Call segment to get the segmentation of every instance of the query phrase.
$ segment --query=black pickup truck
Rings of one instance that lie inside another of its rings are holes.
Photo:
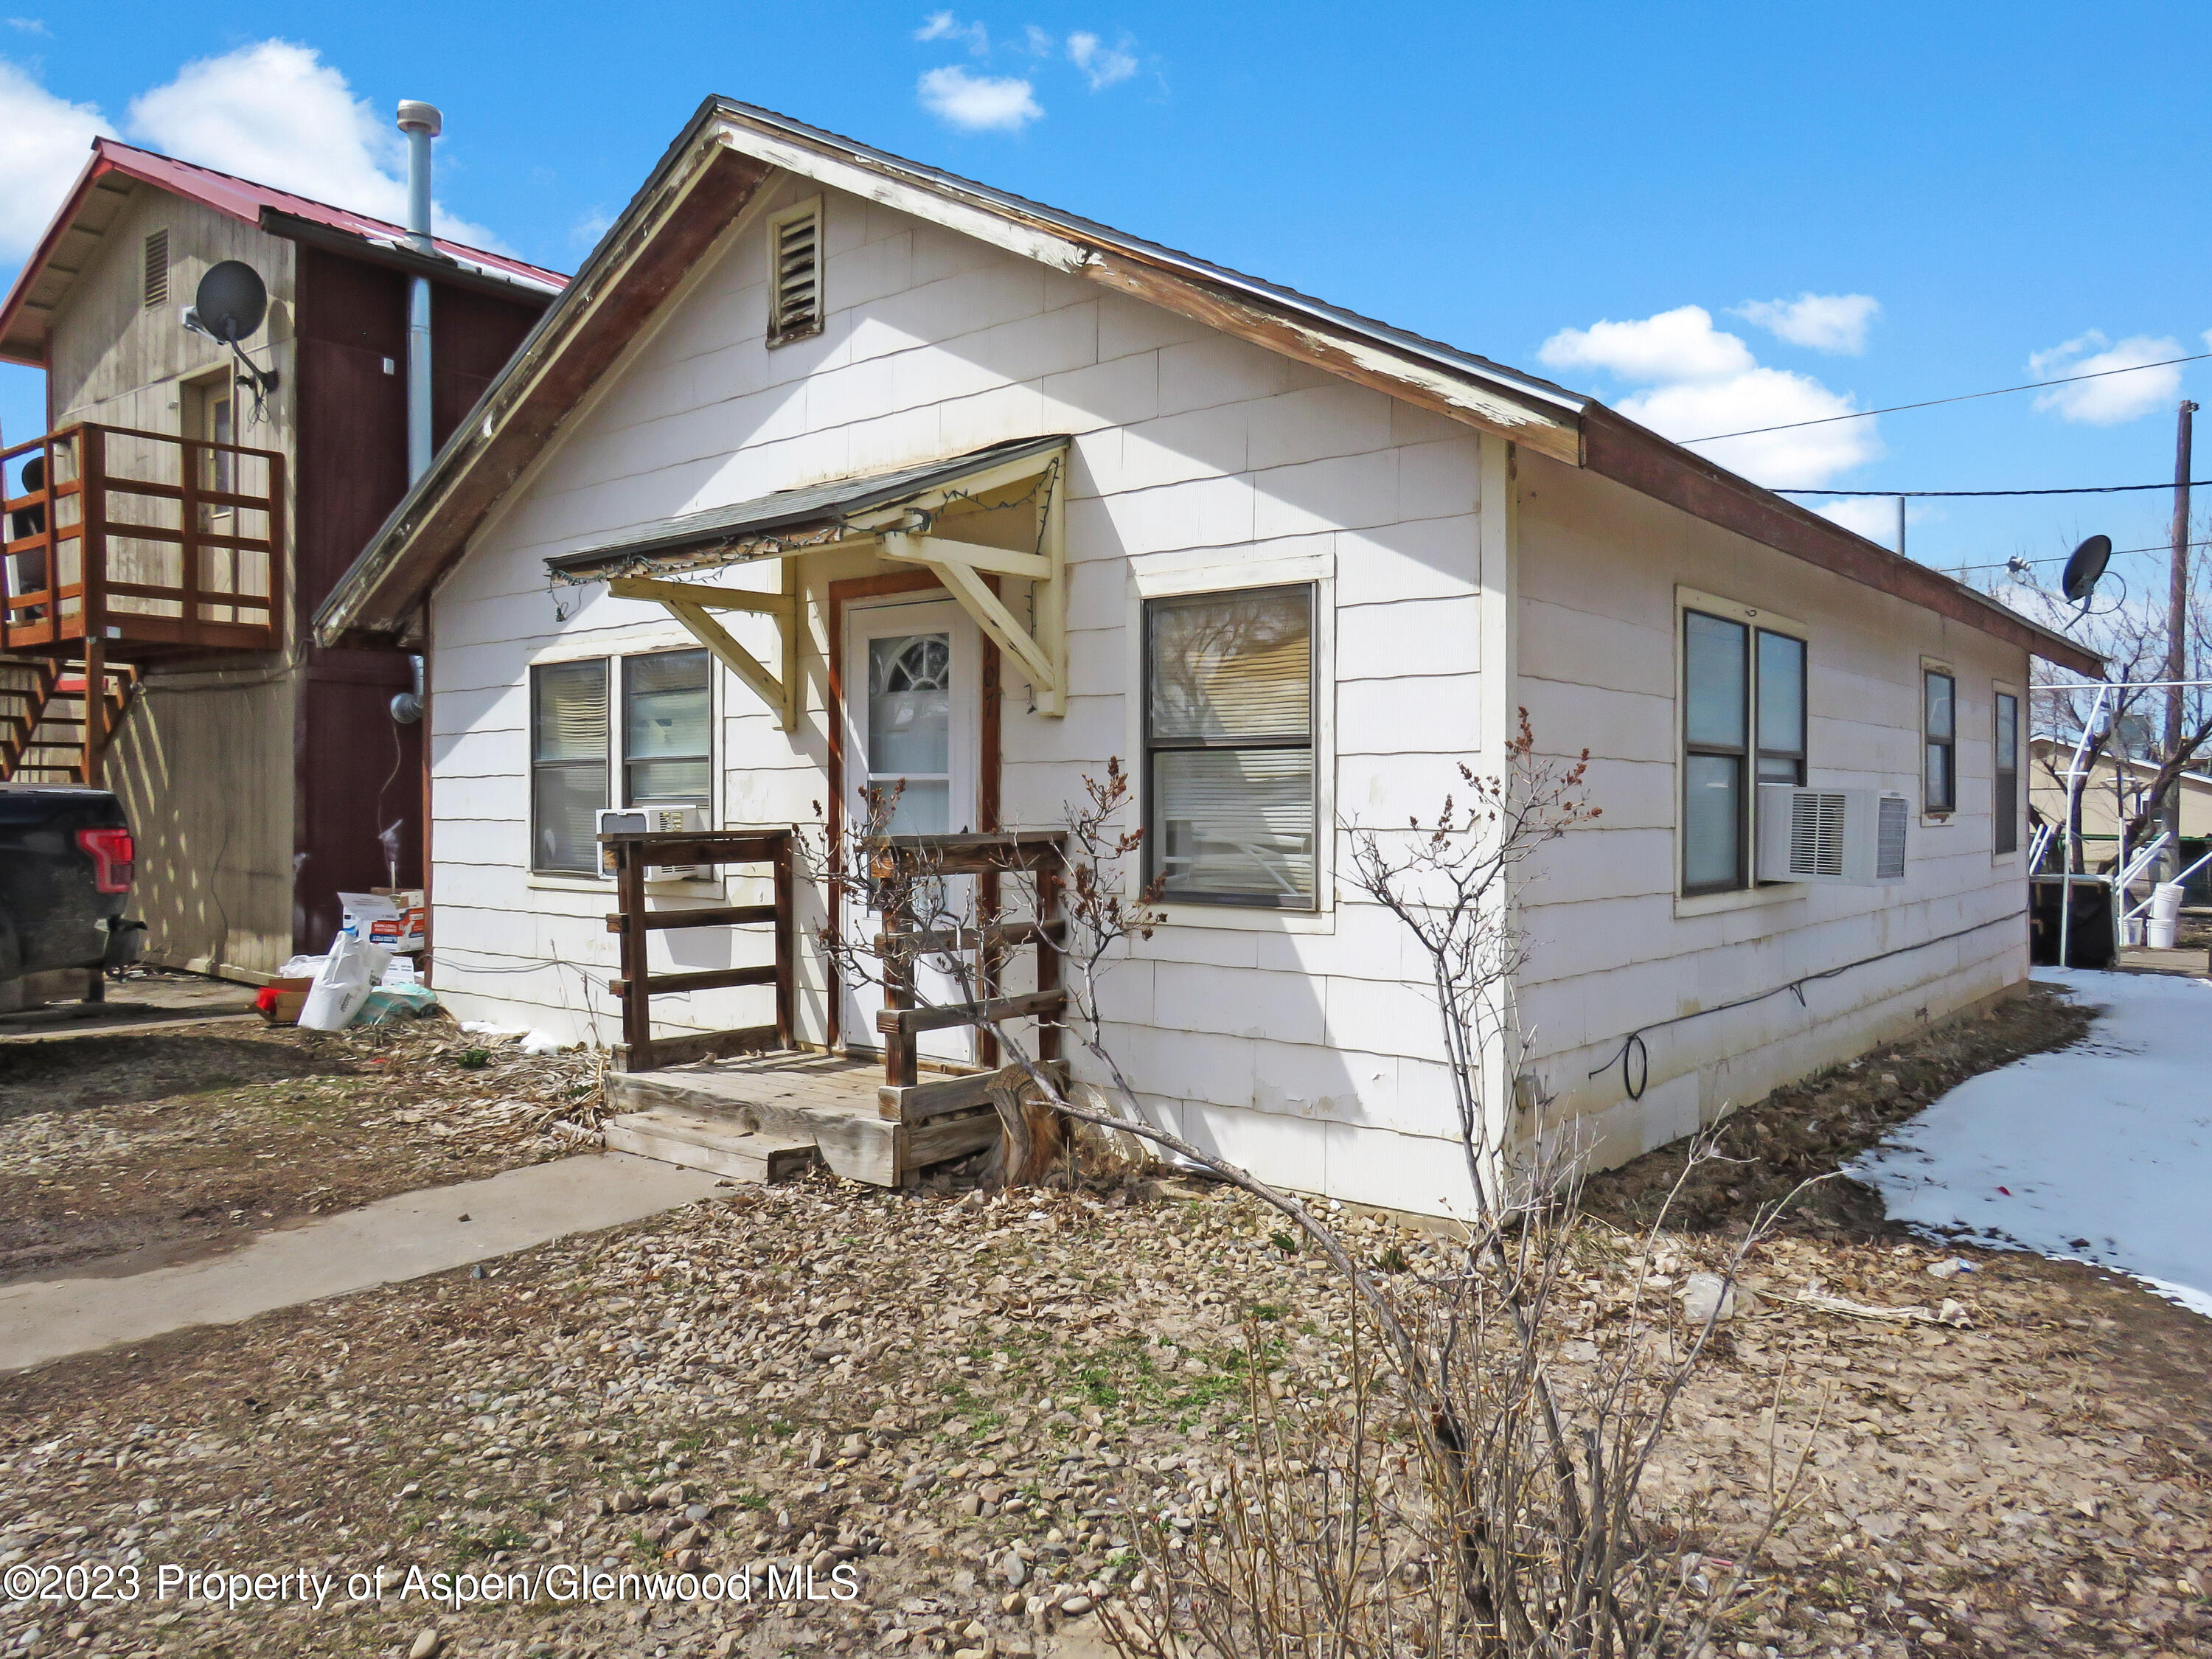
[[[134,956],[138,926],[122,921],[134,874],[135,845],[125,813],[114,795],[104,790],[60,785],[0,784],[0,1013],[68,999],[100,1000],[105,970],[118,968]]]

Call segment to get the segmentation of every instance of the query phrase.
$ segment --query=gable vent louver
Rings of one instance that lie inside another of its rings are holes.
[[[169,294],[169,269],[168,232],[164,228],[146,236],[143,245],[143,306],[149,309],[166,306]]]
[[[768,343],[774,345],[821,333],[823,316],[820,251],[821,203],[819,198],[775,216],[769,226],[770,287]]]

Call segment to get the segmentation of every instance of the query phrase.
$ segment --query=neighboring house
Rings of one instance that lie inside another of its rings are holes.
[[[1731,475],[1576,392],[1266,283],[747,106],[710,100],[516,359],[319,614],[325,642],[429,638],[433,958],[441,999],[461,1013],[612,1043],[613,888],[599,876],[592,814],[611,805],[696,803],[716,827],[848,822],[866,786],[902,783],[901,829],[1052,827],[1111,757],[1133,768],[1167,921],[1112,971],[1112,1042],[1150,1109],[1269,1178],[1346,1198],[1436,1212],[1460,1186],[1455,1133],[1423,969],[1389,918],[1347,889],[1345,825],[1401,826],[1457,788],[1456,763],[1495,769],[1525,705],[1542,750],[1590,753],[1590,792],[1604,817],[1550,849],[1519,897],[1532,955],[1514,990],[1526,1042],[1484,1056],[1491,1100],[1551,1097],[1613,1162],[1684,1133],[1721,1108],[2015,988],[2027,974],[2020,757],[1996,753],[2001,709],[2016,724],[2032,653],[2094,674],[2096,658],[1977,593]],[[1886,886],[1755,883],[1750,850],[1755,779],[1895,792],[1908,801],[1902,879]],[[796,988],[799,1036],[817,1046],[872,1042],[872,1006],[807,955]],[[708,989],[659,1002],[664,1032],[760,1023],[766,990]],[[730,928],[654,933],[653,969],[712,972],[733,962]],[[757,902],[750,878],[663,886],[667,907]],[[1838,968],[1845,972],[1732,1012],[1667,1023]],[[1620,1050],[1643,1029],[1635,1069],[1640,1100],[1625,1092]],[[655,1074],[672,1096],[715,1069]],[[724,608],[725,638],[685,593]]]
[[[407,640],[337,650],[313,646],[304,623],[406,489],[404,337],[409,276],[425,272],[433,289],[433,424],[441,438],[464,416],[566,279],[514,259],[441,242],[432,258],[407,247],[401,228],[104,139],[0,309],[0,358],[46,370],[48,434],[4,434],[0,493],[7,497],[4,654],[0,654],[0,777],[103,781],[123,796],[139,846],[133,910],[147,921],[149,958],[219,974],[264,978],[296,948],[325,947],[339,921],[337,891],[420,879],[421,727],[396,723],[387,705],[414,680]],[[266,319],[242,344],[251,375],[214,339],[181,325],[204,272],[224,259],[252,266],[269,294]]]
[[[2120,827],[2141,810],[2142,798],[2160,771],[2155,764],[2106,754],[2084,770],[2078,789],[2078,822],[2086,858],[2093,869],[2117,856]],[[2030,805],[2043,821],[2056,825],[2063,823],[2067,810],[2067,777],[2074,763],[2075,744],[2039,734],[2031,739]],[[2184,865],[2194,863],[2212,846],[2212,774],[2185,772],[2180,780]],[[2186,902],[2196,906],[2212,902],[2212,866],[2197,872],[2186,885]],[[2045,868],[2057,868],[2056,850],[2045,860]]]

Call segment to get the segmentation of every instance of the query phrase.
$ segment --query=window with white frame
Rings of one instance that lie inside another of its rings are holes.
[[[1957,810],[1957,697],[1955,676],[1944,668],[1923,667],[1923,814],[1945,817]]]
[[[1993,853],[2002,854],[2018,851],[2021,830],[2019,698],[2015,692],[1999,690],[1993,692]]]
[[[1753,885],[1750,851],[1758,783],[1802,785],[1808,780],[1807,647],[1803,637],[1749,620],[1755,611],[1733,617],[1690,605],[1681,610],[1683,676],[1680,888],[1685,896],[1743,890]]]
[[[596,814],[614,804],[617,781],[623,805],[712,802],[712,728],[710,659],[705,650],[685,650],[537,665],[531,671],[531,868],[535,873],[599,875]]]
[[[1145,793],[1147,805],[1146,867],[1167,900],[1176,902],[1310,910],[1316,906],[1314,728],[1314,586],[1297,585],[1152,599],[1145,602]]]
[[[598,874],[599,860],[596,840],[596,812],[609,804],[609,731],[608,663],[597,659],[537,665],[531,670],[532,733],[531,866],[534,872]]]

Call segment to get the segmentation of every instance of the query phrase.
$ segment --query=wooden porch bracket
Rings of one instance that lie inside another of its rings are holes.
[[[1048,463],[1037,552],[1023,552],[886,526],[879,531],[884,556],[893,561],[920,565],[933,572],[978,626],[1019,667],[1032,686],[1036,713],[1060,717],[1066,712],[1066,582],[1063,502],[1066,454],[1062,451]],[[1012,577],[1031,583],[1033,624],[1024,627],[984,579],[986,574]]]
[[[779,592],[769,593],[644,577],[615,577],[608,582],[612,596],[659,602],[684,628],[752,690],[776,714],[782,730],[794,732],[799,726],[802,686],[799,650],[800,599],[796,557],[781,559]],[[713,613],[736,610],[774,617],[779,635],[781,679],[773,673],[727,632]]]

